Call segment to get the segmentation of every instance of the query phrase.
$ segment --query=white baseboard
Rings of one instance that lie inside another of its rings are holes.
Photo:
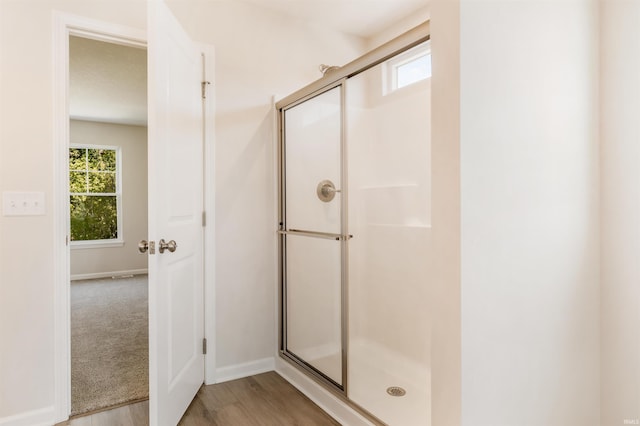
[[[4,418],[0,418],[0,426],[52,426],[55,422],[55,411],[54,406],[49,407],[20,414]]]
[[[135,270],[114,271],[108,272],[104,272],[85,274],[75,274],[71,275],[70,279],[71,281],[80,280],[92,279],[105,278],[116,277],[128,275],[134,275],[147,274],[149,269],[133,269]]]
[[[275,371],[304,394],[324,411],[341,424],[352,426],[376,426],[344,402],[293,366],[281,358],[277,358]]]
[[[275,360],[273,357],[269,357],[249,362],[216,369],[216,383],[220,383],[228,381],[246,377],[275,370]]]

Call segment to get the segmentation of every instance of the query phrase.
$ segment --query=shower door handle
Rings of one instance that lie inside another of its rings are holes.
[[[281,235],[293,235],[310,237],[327,239],[339,241],[346,241],[353,238],[352,234],[346,235],[314,231],[303,230],[293,229],[287,230],[278,230],[277,233]]]

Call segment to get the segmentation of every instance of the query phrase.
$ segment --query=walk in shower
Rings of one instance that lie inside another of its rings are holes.
[[[430,281],[431,237],[430,78],[431,60],[427,23],[340,69],[332,69],[320,80],[277,103],[280,128],[280,206],[279,211],[280,259],[280,354],[371,419],[393,426],[430,425],[430,323],[427,290]]]

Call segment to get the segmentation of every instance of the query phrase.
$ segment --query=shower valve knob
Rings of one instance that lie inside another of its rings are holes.
[[[341,190],[335,188],[334,183],[329,180],[323,180],[318,184],[317,189],[317,195],[320,200],[324,202],[331,202],[334,198],[336,193],[341,192]]]

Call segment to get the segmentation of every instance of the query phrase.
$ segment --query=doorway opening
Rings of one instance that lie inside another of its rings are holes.
[[[70,357],[71,417],[147,399],[149,394],[148,283],[148,257],[138,253],[137,242],[146,238],[148,228],[147,135],[147,52],[144,46],[101,40],[72,34],[68,37],[69,49],[68,78],[69,84],[68,193],[65,202],[68,207],[70,326]]]
[[[203,310],[215,305],[213,227],[205,227],[204,218],[213,221],[214,191],[203,188],[213,188],[213,147],[214,101],[213,90],[205,90],[209,81],[213,88],[213,48],[208,45],[195,45],[163,3],[148,3],[147,15],[149,24],[146,31],[111,23],[55,12],[53,37],[54,103],[54,211],[55,321],[54,325],[55,403],[55,421],[66,421],[71,413],[70,260],[70,118],[69,61],[69,37],[73,36],[146,50],[148,58],[148,154],[147,161],[148,217],[147,242],[138,242],[124,229],[124,246],[148,249],[148,322],[149,402],[128,406],[148,407],[149,423],[155,424],[161,419],[179,419],[203,380],[208,384],[215,382],[215,316],[213,310]],[[159,226],[188,224],[190,235]],[[183,319],[197,311],[199,317],[191,322]],[[203,353],[209,340],[209,354]],[[168,174],[165,164],[173,163]],[[190,366],[189,375],[181,373]],[[176,175],[183,179],[177,183]],[[205,217],[205,207],[210,211]]]

